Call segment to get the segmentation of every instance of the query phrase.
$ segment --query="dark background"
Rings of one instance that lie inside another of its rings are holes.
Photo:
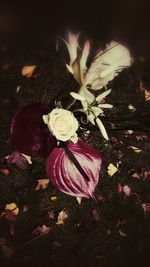
[[[1,48],[4,43],[11,47],[24,44],[27,48],[33,46],[35,48],[42,45],[49,40],[58,35],[62,35],[66,29],[70,29],[82,32],[89,38],[95,41],[98,41],[114,39],[119,40],[127,44],[134,52],[140,56],[145,56],[149,57],[149,50],[150,38],[149,34],[150,18],[148,1],[135,0],[107,1],[61,1],[25,1],[18,1],[18,3],[13,1],[10,5],[4,4],[0,4],[0,38]]]

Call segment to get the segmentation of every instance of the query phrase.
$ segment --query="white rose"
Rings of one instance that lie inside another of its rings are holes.
[[[47,124],[49,129],[57,139],[64,142],[70,140],[75,143],[77,142],[77,136],[76,132],[78,128],[78,122],[76,118],[74,117],[73,113],[67,110],[59,108],[55,108],[57,109],[53,109],[49,114],[45,115],[43,115],[43,119],[46,124]]]

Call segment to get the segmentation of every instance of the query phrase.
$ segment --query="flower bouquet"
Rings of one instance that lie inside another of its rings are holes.
[[[62,39],[68,50],[70,58],[69,64],[66,64],[67,69],[71,74],[79,85],[78,92],[70,92],[72,100],[68,107],[63,107],[61,103],[56,100],[56,107],[53,109],[48,105],[42,103],[35,103],[22,107],[15,115],[12,121],[11,128],[11,139],[13,144],[18,151],[27,157],[35,158],[40,157],[46,158],[46,172],[52,184],[59,190],[69,195],[82,198],[83,197],[89,198],[94,196],[95,189],[99,181],[102,164],[102,152],[97,150],[88,143],[82,140],[79,132],[81,123],[82,113],[87,117],[87,122],[99,128],[103,138],[109,143],[109,137],[104,125],[105,119],[104,110],[114,108],[111,104],[106,103],[105,98],[110,94],[112,89],[109,88],[109,82],[113,80],[122,70],[130,66],[132,62],[131,56],[127,48],[118,42],[112,41],[106,45],[105,49],[99,49],[96,53],[94,58],[89,62],[91,46],[88,40],[81,46],[80,41],[79,34],[74,34],[68,32],[66,39]],[[79,107],[77,110],[73,109],[76,102]],[[81,115],[77,118],[76,111]]]

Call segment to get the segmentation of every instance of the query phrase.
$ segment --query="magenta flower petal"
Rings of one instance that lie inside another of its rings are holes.
[[[93,196],[93,194],[98,182],[101,168],[102,160],[100,153],[95,149],[88,144],[82,141],[77,141],[79,142],[75,144],[71,142],[67,144],[67,148],[73,155],[76,159],[81,168],[81,169],[75,164],[68,154],[66,148],[56,148],[52,151],[47,160],[46,167],[46,171],[49,178],[55,187],[60,191],[72,196],[79,197],[84,197],[88,198]]]
[[[56,140],[52,135],[43,121],[42,116],[42,115],[46,114],[50,111],[49,110],[48,106],[42,103],[33,103],[35,104],[30,104],[24,107],[20,110],[17,112],[12,121],[11,130],[11,139],[13,144],[18,151],[27,155],[29,155],[33,157],[40,156],[47,156],[52,150],[56,145]]]

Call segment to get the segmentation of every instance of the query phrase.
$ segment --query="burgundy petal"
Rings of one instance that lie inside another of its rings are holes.
[[[8,163],[17,165],[18,167],[22,169],[26,169],[28,166],[27,160],[25,158],[20,152],[16,151],[12,152],[9,156],[7,160]]]
[[[55,187],[59,190],[69,195],[79,197],[84,197],[88,198],[92,196],[96,186],[99,180],[100,171],[102,162],[101,156],[99,152],[88,144],[82,141],[77,141],[79,142],[75,144],[71,142],[67,144],[67,149],[69,149],[76,159],[82,168],[83,172],[85,172],[89,179],[89,182],[84,174],[77,167],[69,156],[65,148],[56,148],[52,151],[47,160],[46,169],[47,174],[49,178]]]
[[[11,139],[13,144],[18,151],[27,155],[29,155],[33,157],[40,156],[47,156],[52,150],[56,145],[56,140],[52,135],[43,121],[42,116],[42,115],[46,114],[50,111],[49,110],[48,106],[42,103],[33,103],[35,104],[30,104],[24,107],[20,110],[17,112],[12,121],[11,130]]]

